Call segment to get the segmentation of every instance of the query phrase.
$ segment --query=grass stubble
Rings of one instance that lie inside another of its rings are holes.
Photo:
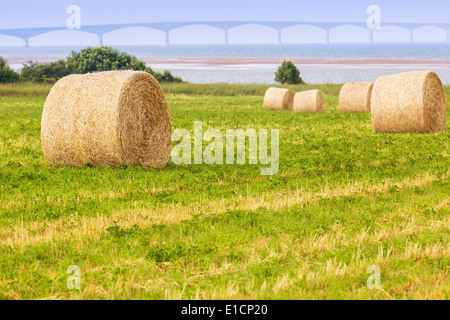
[[[322,114],[265,111],[261,108],[265,86],[253,85],[240,87],[232,85],[205,85],[178,84],[166,87],[174,129],[185,128],[193,132],[193,121],[202,120],[205,129],[280,129],[280,170],[276,176],[260,176],[259,165],[169,165],[162,170],[125,167],[114,169],[86,166],[80,170],[67,167],[52,169],[45,164],[40,145],[40,119],[45,98],[46,86],[0,87],[0,295],[5,299],[449,299],[450,245],[449,129],[438,134],[374,134],[368,114],[345,114],[338,111],[338,94],[340,86],[330,85],[293,87],[293,91],[321,88],[328,109]],[[81,290],[68,290],[66,268],[75,264],[81,268]],[[367,267],[377,265],[381,271],[381,290],[367,288]]]

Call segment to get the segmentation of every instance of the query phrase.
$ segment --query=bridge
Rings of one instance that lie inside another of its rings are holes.
[[[374,37],[380,30],[370,30],[364,22],[300,22],[296,21],[290,22],[264,21],[202,21],[200,22],[168,22],[146,23],[99,25],[82,26],[78,31],[94,34],[98,36],[98,45],[103,45],[103,36],[107,33],[125,28],[138,27],[153,29],[161,31],[165,33],[165,45],[170,45],[170,32],[179,28],[196,25],[207,26],[217,28],[223,30],[223,44],[229,44],[228,38],[229,30],[238,27],[248,25],[256,25],[270,28],[278,32],[277,44],[283,44],[282,35],[283,30],[291,27],[300,26],[304,26],[316,28],[316,30],[322,30],[325,34],[325,43],[331,43],[331,33],[338,28],[346,26],[356,27],[369,33],[369,42],[374,42]],[[409,42],[415,42],[414,36],[414,32],[423,28],[430,28],[440,34],[443,41],[450,42],[450,23],[382,23],[382,29],[389,28],[395,28],[398,30],[402,30],[408,34],[409,38]],[[0,30],[0,35],[6,35],[23,39],[24,46],[28,46],[30,38],[40,35],[58,31],[65,31],[70,30],[66,27],[46,27],[42,28],[6,29]]]

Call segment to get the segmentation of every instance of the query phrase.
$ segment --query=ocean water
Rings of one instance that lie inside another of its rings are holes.
[[[196,58],[281,58],[289,59],[298,58],[333,59],[397,59],[408,60],[408,64],[381,65],[367,64],[312,64],[298,65],[303,79],[309,83],[341,83],[351,81],[373,81],[379,76],[415,70],[435,70],[445,84],[450,84],[450,65],[442,64],[433,64],[425,65],[413,62],[417,60],[450,60],[450,43],[433,43],[427,44],[409,43],[407,44],[306,44],[284,45],[184,45],[158,46],[116,46],[120,50],[135,55],[139,58],[160,60],[169,59]],[[186,81],[197,83],[212,83],[216,82],[235,83],[274,83],[274,74],[278,66],[273,64],[251,64],[213,65],[199,62],[186,64],[171,64],[167,63],[151,64],[152,68],[157,71],[169,70],[175,75],[180,76]],[[0,55],[10,60],[18,58],[37,61],[49,61],[68,56],[72,50],[79,51],[84,47],[32,47],[28,48],[10,47],[0,47]],[[22,63],[11,63],[15,69],[20,69]]]
[[[304,65],[297,65],[301,73],[301,76],[304,81],[311,84],[340,83],[359,81],[368,81],[372,82],[381,76],[395,74],[405,72],[423,70],[433,70],[438,74],[444,84],[450,84],[450,66],[434,65],[359,65],[323,64],[308,64]],[[152,65],[153,70],[158,71],[170,70],[174,75],[179,76],[185,81],[196,83],[237,83],[248,84],[253,83],[270,84],[274,83],[275,73],[279,65],[269,64],[229,65],[230,66],[200,65],[167,65]]]

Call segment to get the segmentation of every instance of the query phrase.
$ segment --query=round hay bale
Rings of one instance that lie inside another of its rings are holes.
[[[264,108],[268,110],[292,110],[293,106],[293,92],[289,89],[270,87],[266,92],[264,99]]]
[[[339,109],[343,112],[370,112],[371,106],[371,97],[372,93],[373,83],[369,82],[353,82],[344,84],[340,91],[339,100]]]
[[[310,90],[296,93],[294,97],[294,112],[321,112],[325,110],[325,102],[322,94],[320,90]]]
[[[172,127],[168,105],[163,92],[155,78],[146,72],[126,71],[114,71],[80,75],[70,75],[58,81],[51,90],[44,106],[41,125],[41,134],[43,150],[46,161],[53,166],[65,165],[77,167],[89,164],[113,167],[123,165],[140,165],[145,168],[152,167],[160,168],[165,166],[169,159],[172,145],[171,138]]]
[[[388,76],[378,78],[374,85],[372,96],[372,121],[375,132],[441,132],[445,130],[446,120],[446,103],[445,96],[442,84],[437,74],[431,71],[417,71]]]

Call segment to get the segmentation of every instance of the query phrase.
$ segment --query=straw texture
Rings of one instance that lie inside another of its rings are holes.
[[[264,108],[268,110],[293,110],[293,95],[292,91],[288,89],[284,89],[280,88],[270,87],[266,92],[264,99]]]
[[[445,130],[446,120],[446,105],[445,96],[442,84],[437,74],[431,71],[419,71],[399,74],[391,76],[381,77],[375,82],[372,97],[372,121],[375,132],[420,132],[424,133],[433,132],[441,132]]]
[[[43,150],[46,161],[53,166],[66,165],[78,167],[88,163],[103,166],[140,165],[145,168],[152,167],[160,168],[165,166],[169,160],[171,149],[171,123],[168,105],[163,92],[157,81],[149,73],[130,71],[114,71],[80,75],[72,75],[59,80],[51,90],[45,104],[41,124],[41,134]]]
[[[321,112],[325,110],[325,102],[322,94],[320,90],[310,90],[296,93],[294,97],[294,112]]]
[[[370,112],[371,106],[371,97],[372,93],[373,83],[367,82],[353,82],[344,84],[340,92],[339,99],[339,107],[342,112]]]

